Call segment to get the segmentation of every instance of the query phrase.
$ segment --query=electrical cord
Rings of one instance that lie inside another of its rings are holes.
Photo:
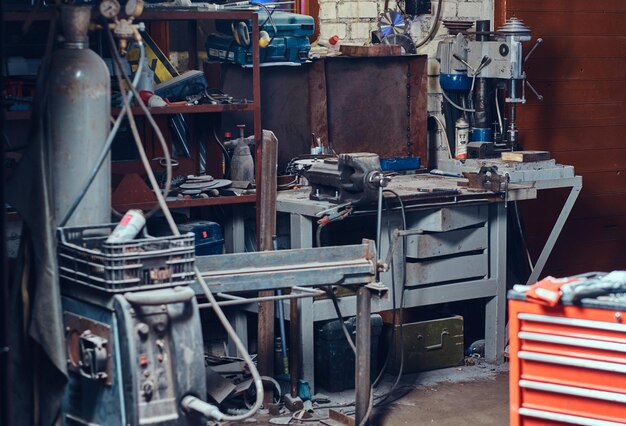
[[[441,130],[444,136],[446,143],[448,158],[452,160],[451,146],[448,137],[446,128],[438,117],[434,115],[430,116],[433,117],[440,127]]]
[[[403,323],[404,299],[406,283],[406,278],[404,270],[402,268],[402,289],[400,299],[400,367],[399,372],[394,383],[390,389],[382,395],[374,397],[374,388],[383,376],[389,360],[389,353],[388,353],[383,366],[370,388],[370,399],[366,413],[359,426],[365,426],[369,418],[374,407],[380,406],[386,403],[397,388],[404,369],[404,352],[403,329]],[[407,229],[406,209],[403,201],[397,192],[390,189],[384,189],[383,192],[389,192],[397,198],[400,204],[401,209],[403,230]],[[394,317],[393,315],[392,343],[395,336],[395,326],[396,322],[395,313],[396,308],[395,301],[395,275],[392,271],[391,277],[392,281],[393,302]],[[387,204],[388,238],[391,244],[391,231],[389,215],[392,210]],[[324,408],[342,408],[354,406],[355,401],[346,404],[330,406],[324,406]],[[318,232],[317,236],[318,246],[320,241],[320,233]],[[405,237],[402,236],[404,246]],[[393,256],[391,261],[393,262]]]
[[[415,45],[416,49],[421,47],[430,42],[434,37],[438,28],[442,12],[443,0],[439,0],[438,2],[436,15],[433,23],[426,37]]]
[[[166,171],[165,186],[162,192],[163,197],[167,197],[171,189],[172,173],[172,160],[169,150],[162,133],[136,88],[132,83],[129,77],[126,73],[122,65],[122,60],[114,41],[112,31],[107,27],[106,32],[114,60],[118,65],[122,77],[130,87],[131,92],[135,95],[136,101],[144,113],[156,136],[158,141],[161,146],[166,163]],[[158,203],[155,207],[145,214],[146,219],[150,217],[159,209]],[[131,111],[128,108],[128,114],[130,118]],[[161,193],[161,189],[159,187],[158,192]],[[142,43],[139,39],[140,47]]]
[[[340,323],[342,330],[347,342],[355,355],[356,357],[356,347],[348,330],[343,319],[343,316],[338,303],[338,299],[331,286],[324,287],[324,289],[332,301],[336,316]],[[323,218],[318,221],[318,227],[316,231],[316,239],[317,247],[322,247],[321,240],[321,233],[323,228],[330,223],[344,219],[351,214],[351,209],[348,208],[338,216],[332,219]]]
[[[400,265],[402,273],[402,288],[400,296],[400,319],[399,317],[400,327],[399,333],[400,339],[400,365],[398,374],[392,386],[373,406],[380,406],[385,402],[396,388],[402,376],[404,368],[404,340],[403,329],[404,307],[406,284],[406,274],[404,269],[404,265]],[[396,197],[401,207],[403,226],[403,230],[407,230],[406,212],[404,202],[398,193],[390,189],[384,189],[384,192],[390,193]],[[395,275],[392,271],[392,285],[395,289]],[[401,235],[403,248],[405,244],[405,237]],[[391,260],[393,268],[393,256]]]
[[[356,357],[356,347],[346,326],[338,303],[338,299],[331,286],[326,286],[324,289],[331,299],[333,304],[333,305],[337,318],[340,322],[341,327],[347,342],[355,355]]]
[[[449,98],[449,96],[444,92],[446,91],[442,89],[442,94],[446,101],[447,101],[455,108],[461,111],[466,112],[475,113],[476,111],[475,109],[471,108],[465,108],[457,104]]]

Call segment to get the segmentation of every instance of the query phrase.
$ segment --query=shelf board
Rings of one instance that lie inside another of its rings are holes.
[[[198,105],[178,105],[159,107],[155,107],[149,108],[150,114],[155,115],[190,114],[203,113],[213,113],[239,111],[254,111],[254,103],[250,102],[245,104],[226,104],[214,105],[210,104]],[[145,115],[144,111],[139,106],[133,106],[131,109],[134,115]],[[117,116],[120,111],[119,107],[112,110],[112,115]]]
[[[254,111],[255,107],[254,103],[250,102],[245,104],[231,104],[215,105],[207,104],[203,105],[154,107],[149,109],[151,114],[156,115],[191,114],[229,112]],[[31,111],[4,111],[6,121],[27,120],[31,118]],[[146,114],[139,106],[134,106],[131,108],[133,115],[142,116]],[[113,116],[118,116],[121,108],[113,108],[111,112]]]
[[[225,10],[221,11],[207,10],[185,10],[173,8],[159,8],[147,7],[140,17],[135,22],[160,20],[164,21],[181,20],[204,20],[227,19],[250,19],[254,12],[242,10]],[[41,21],[50,20],[54,14],[52,8],[44,8],[34,11],[18,7],[15,8],[5,8],[2,20],[10,22],[17,22],[29,19],[33,21]],[[99,13],[92,13],[92,20],[99,17]]]
[[[233,196],[224,196],[205,199],[195,199],[183,200],[167,201],[168,207],[172,209],[181,208],[212,206],[237,204],[256,203],[256,194],[247,194],[249,195]],[[157,204],[156,200],[152,202],[131,203],[125,204],[116,204],[112,207],[119,211],[126,211],[130,209],[136,209],[147,210],[152,208]]]

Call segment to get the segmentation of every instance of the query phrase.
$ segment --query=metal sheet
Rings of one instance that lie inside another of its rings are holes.
[[[412,216],[409,220],[409,229],[420,229],[424,231],[439,232],[444,232],[484,223],[487,221],[487,206],[483,204],[459,208],[442,208],[438,210],[425,212],[422,214],[418,213]]]
[[[443,233],[437,233],[408,236],[406,240],[406,256],[410,258],[427,258],[458,254],[472,251],[483,250],[488,247],[488,235],[487,228],[483,227],[457,230]]]
[[[207,283],[216,292],[235,292],[286,288],[296,286],[303,287],[330,284],[338,284],[347,285],[373,283],[376,264],[376,254],[373,242],[365,240],[364,244],[335,247],[249,253],[206,256],[196,257],[196,263]],[[195,285],[196,294],[202,293],[200,287]]]
[[[404,57],[364,58],[326,58],[326,79],[328,98],[328,113],[329,137],[337,152],[374,152],[385,158],[418,155],[425,155],[426,115],[426,56],[402,56]],[[411,96],[425,98],[423,103],[413,103]],[[416,133],[423,133],[424,139],[416,137]],[[417,93],[412,90],[416,85],[420,89]]]
[[[488,258],[487,254],[479,254],[477,255],[462,256],[448,259],[426,261],[406,264],[407,286],[418,286],[474,278],[487,276],[488,270]]]

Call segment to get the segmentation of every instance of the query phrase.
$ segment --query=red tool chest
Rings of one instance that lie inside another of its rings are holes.
[[[515,426],[532,426],[573,425],[606,426],[626,425],[626,298],[620,298],[621,302],[584,299],[593,301],[575,306],[560,305],[549,307],[527,301],[522,293],[509,292],[510,381],[510,425]]]

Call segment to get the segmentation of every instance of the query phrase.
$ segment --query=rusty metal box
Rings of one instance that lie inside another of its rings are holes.
[[[404,324],[402,334],[399,325],[394,326],[396,336],[392,344],[392,324],[386,323],[384,327],[384,335],[387,346],[391,352],[387,367],[387,373],[397,374],[400,369],[402,348],[404,353],[404,362],[403,373],[411,373],[455,366],[463,362],[464,354],[463,317],[456,315],[451,316],[442,314],[429,314],[431,318]]]

